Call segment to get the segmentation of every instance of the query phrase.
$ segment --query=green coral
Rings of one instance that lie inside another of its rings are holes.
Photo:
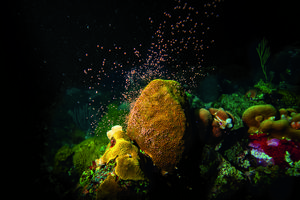
[[[266,94],[270,94],[274,91],[276,90],[271,83],[265,82],[261,79],[260,80],[254,87],[259,89],[260,91],[261,89],[261,92]]]
[[[286,174],[290,176],[300,176],[300,160],[296,162],[293,162],[291,158],[290,159],[290,154],[287,150],[286,152],[285,157],[286,162],[290,165],[290,168],[287,169]]]
[[[264,102],[260,101],[252,101],[245,97],[244,96],[244,95],[236,93],[232,93],[234,94],[222,94],[218,101],[212,104],[211,106],[215,108],[219,108],[220,107],[227,111],[229,111],[234,117],[235,123],[233,129],[234,130],[238,129],[242,127],[243,127],[243,122],[241,118],[241,117],[246,109],[254,105],[265,104]]]
[[[290,91],[286,90],[278,90],[278,94],[282,95],[282,97],[281,102],[284,103],[285,107],[287,107],[294,108],[295,106],[296,105],[300,105],[300,98],[299,94],[298,96],[294,93]]]
[[[80,178],[79,182],[81,186],[83,186],[89,183],[89,182],[92,178],[94,174],[93,170],[86,170],[85,172],[84,170]]]
[[[73,151],[72,150],[68,145],[65,145],[59,149],[56,154],[54,158],[54,173],[62,173],[67,171],[68,169],[69,171],[69,166],[70,164],[65,163],[68,162],[68,158],[72,155]]]
[[[238,170],[227,161],[224,159],[223,159],[218,176],[215,182],[216,185],[223,185],[228,183],[227,181],[228,179],[232,179],[238,181],[246,180],[244,174],[240,171]]]
[[[106,137],[106,134],[113,126],[118,125],[122,126],[124,130],[125,128],[126,130],[126,125],[125,120],[126,122],[126,117],[129,113],[129,111],[125,109],[119,109],[118,106],[120,106],[116,103],[112,103],[108,105],[106,114],[102,117],[95,130],[95,135],[102,137]]]
[[[216,198],[218,196],[222,194],[227,194],[232,192],[233,191],[239,190],[240,186],[244,184],[246,181],[246,176],[239,170],[238,170],[222,157],[221,158],[221,162],[218,168],[218,174],[213,184],[214,185],[211,191],[215,191],[210,194],[212,198]]]
[[[105,146],[106,146],[108,142],[107,138],[106,141],[99,137],[92,137],[82,142],[74,147],[73,147],[72,151],[74,152],[73,161],[75,168],[80,174],[87,168],[91,165],[93,161],[103,155],[105,150]]]
[[[268,166],[266,167],[260,166],[254,169],[249,170],[252,171],[254,175],[253,176],[251,179],[252,179],[255,185],[268,184],[269,184],[276,179],[279,175],[279,167],[278,165],[274,165],[272,166]]]

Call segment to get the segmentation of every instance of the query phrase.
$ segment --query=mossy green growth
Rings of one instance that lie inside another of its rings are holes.
[[[281,94],[282,96],[282,100],[281,98],[282,103],[284,103],[286,107],[292,108],[296,105],[300,105],[300,95],[296,95],[296,94],[290,91],[286,90],[278,90],[278,94]]]
[[[246,179],[245,178],[244,174],[240,171],[238,170],[227,161],[224,158],[221,167],[220,165],[220,170],[217,178],[215,182],[217,186],[218,185],[222,185],[227,184],[227,180],[234,180],[238,182],[239,182]]]
[[[79,144],[73,147],[72,150],[74,152],[73,161],[75,168],[80,174],[90,166],[91,166],[92,162],[99,158],[103,155],[105,151],[105,147],[107,146],[108,141],[107,137],[106,139],[99,137],[95,136],[95,137],[90,138],[83,141]]]
[[[296,162],[293,162],[291,158],[290,159],[290,154],[287,150],[286,152],[285,158],[286,162],[290,165],[290,168],[287,169],[286,174],[290,176],[295,176],[299,177],[300,175],[300,160]]]
[[[254,105],[266,104],[262,101],[254,101],[250,100],[243,95],[245,94],[237,93],[234,93],[230,94],[222,94],[218,101],[213,103],[211,106],[215,108],[220,108],[220,107],[227,111],[228,111],[234,116],[235,120],[234,126],[232,130],[235,130],[240,128],[244,126],[241,117],[246,109]]]
[[[54,160],[54,173],[63,173],[69,170],[69,165],[73,164],[71,162],[71,161],[68,161],[68,158],[72,155],[73,151],[72,150],[68,145],[65,145],[59,149],[55,155]],[[69,162],[71,163],[68,164],[65,162]]]
[[[254,87],[259,89],[260,91],[261,89],[261,92],[266,94],[270,94],[274,91],[276,90],[270,82],[264,82],[261,78],[260,80]]]
[[[113,126],[118,125],[122,126],[123,130],[126,130],[126,123],[125,123],[127,115],[129,114],[129,111],[127,110],[119,109],[118,106],[120,106],[116,103],[112,103],[108,105],[106,114],[102,117],[95,130],[95,135],[102,137],[107,137],[106,134]]]
[[[266,184],[271,184],[277,177],[278,179],[279,173],[279,166],[277,165],[272,165],[274,166],[269,166],[265,167],[261,166],[257,167],[254,171],[252,168],[249,170],[252,171],[253,170],[254,174],[252,179],[255,185]]]

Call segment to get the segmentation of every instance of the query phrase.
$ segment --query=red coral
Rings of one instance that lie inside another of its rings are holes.
[[[251,141],[249,145],[250,146],[254,148],[258,148],[262,150],[268,155],[274,159],[275,164],[279,166],[280,168],[284,169],[289,166],[285,159],[286,151],[288,151],[290,155],[290,158],[295,162],[299,160],[300,160],[300,142],[285,139],[279,140],[278,145],[270,145],[270,143],[268,143],[269,139],[267,135],[267,134],[262,133],[264,134],[258,134],[250,135],[249,137]]]

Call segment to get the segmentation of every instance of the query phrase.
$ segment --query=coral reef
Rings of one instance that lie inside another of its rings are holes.
[[[278,111],[271,105],[259,105],[248,108],[243,115],[243,119],[248,128],[249,137],[250,141],[249,145],[251,148],[251,154],[257,159],[257,164],[266,167],[266,166],[277,165],[283,169],[289,167],[289,165],[285,158],[287,153],[289,154],[292,161],[298,161],[300,158],[300,148],[299,150],[300,143],[298,142],[300,138],[300,131],[292,127],[293,121],[297,121],[298,116],[294,109],[281,109]],[[280,120],[275,120],[278,113],[280,114]]]
[[[85,170],[82,174],[79,182],[81,187],[80,187],[79,191],[81,195],[95,199],[108,199],[143,196],[147,193],[148,180],[144,175],[140,167],[139,161],[138,148],[131,143],[127,135],[122,131],[122,127],[118,125],[113,127],[107,134],[110,140],[110,142],[105,152],[101,158],[93,161],[91,166]]]
[[[151,157],[155,165],[159,167],[163,171],[172,171],[180,160],[184,149],[185,143],[184,139],[188,137],[188,133],[187,129],[189,125],[189,121],[187,117],[188,107],[187,97],[184,90],[178,82],[169,80],[156,79],[150,82],[144,89],[139,97],[136,101],[134,106],[130,112],[128,121],[127,134],[131,139],[137,143],[141,150]]]
[[[177,82],[157,79],[149,83],[136,101],[127,118],[127,128],[126,132],[121,125],[112,126],[109,118],[105,118],[108,127],[97,127],[99,136],[90,138],[71,148],[67,145],[58,150],[55,156],[54,165],[54,174],[65,174],[64,178],[71,177],[74,184],[78,179],[77,194],[84,199],[155,199],[163,194],[167,197],[190,197],[200,195],[207,199],[239,199],[241,194],[247,199],[256,199],[266,194],[265,188],[271,188],[274,181],[287,178],[297,181],[300,176],[300,115],[294,108],[282,108],[278,110],[272,105],[266,104],[255,97],[251,99],[239,94],[223,95],[218,102],[213,103],[217,108],[207,107],[203,109],[204,104],[191,94],[185,93],[182,87]],[[112,103],[108,113],[120,113]],[[125,114],[115,117],[125,123]],[[188,106],[187,94],[190,98],[192,106]],[[102,130],[108,130],[105,135]]]

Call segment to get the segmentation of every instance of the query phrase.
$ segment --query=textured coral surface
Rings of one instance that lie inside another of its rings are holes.
[[[151,157],[155,165],[159,167],[164,171],[169,171],[173,169],[179,161],[184,150],[184,142],[183,138],[186,132],[188,124],[185,112],[186,112],[188,107],[186,95],[183,89],[178,82],[158,79],[150,82],[140,95],[129,115],[127,133],[130,138],[135,141],[144,152]]]

